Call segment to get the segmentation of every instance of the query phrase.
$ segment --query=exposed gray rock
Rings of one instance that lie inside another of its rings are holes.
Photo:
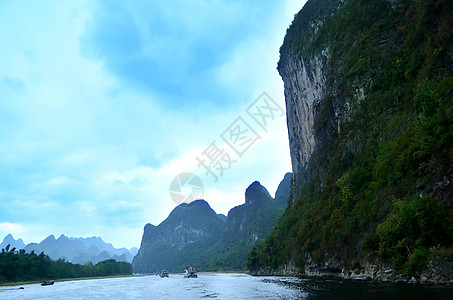
[[[411,277],[404,277],[400,274],[397,274],[396,271],[386,266],[376,264],[372,264],[366,261],[361,262],[362,268],[354,270],[343,269],[339,267],[339,263],[332,260],[322,265],[308,264],[302,267],[295,266],[293,260],[282,266],[277,269],[262,269],[253,271],[251,275],[264,276],[335,276],[348,279],[369,280],[374,280],[382,282],[404,282],[414,284],[425,284],[430,285],[434,284],[441,285],[453,285],[453,262],[441,257],[437,257],[430,261],[426,269],[419,277],[415,276]],[[310,261],[309,256],[306,261]]]
[[[453,280],[453,262],[450,261],[444,258],[439,257],[435,257],[429,262],[427,267],[420,276],[423,280],[420,280],[420,283],[429,283],[444,284]]]
[[[316,108],[324,97],[326,92],[327,65],[328,49],[324,53],[308,58],[295,58],[279,65],[279,72],[284,82],[285,90],[286,108],[291,160],[294,177],[293,187],[297,186],[311,176],[309,172],[309,164],[311,156],[315,148],[314,123],[317,113]],[[293,189],[294,199],[297,199],[299,195],[297,189]]]
[[[312,175],[312,155],[318,145],[323,138],[322,136],[316,136],[314,127],[320,104],[327,96],[327,80],[332,66],[328,66],[331,54],[331,47],[330,43],[318,44],[314,47],[316,36],[319,30],[325,22],[329,18],[341,7],[345,4],[345,0],[330,0],[328,1],[308,1],[304,6],[287,32],[284,43],[280,51],[280,59],[278,65],[278,70],[283,80],[286,105],[287,121],[291,159],[293,174],[291,205],[300,197],[298,187],[304,182],[308,181]],[[336,118],[340,119],[344,111],[337,106],[335,110]],[[333,87],[331,93],[336,91]],[[303,32],[303,35],[295,33]],[[297,20],[297,24],[293,23]]]

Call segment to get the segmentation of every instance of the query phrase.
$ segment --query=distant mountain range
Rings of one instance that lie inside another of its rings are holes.
[[[217,214],[204,199],[178,205],[163,222],[157,226],[146,224],[140,248],[132,263],[134,272],[143,273],[157,272],[164,268],[170,271],[182,271],[185,267],[190,265],[207,270],[216,270],[241,269],[245,268],[248,253],[256,243],[266,238],[286,208],[289,197],[291,178],[291,173],[287,173],[278,188],[274,200],[270,195],[266,188],[257,181],[253,182],[245,191],[245,203],[231,209],[227,216]]]
[[[15,240],[11,234],[8,234],[0,245],[0,249],[4,249],[9,244],[10,248],[23,249],[29,253],[33,251],[38,254],[43,252],[53,259],[64,259],[72,263],[78,263],[82,264],[90,261],[95,264],[101,261],[109,259],[113,259],[120,261],[132,262],[133,257],[137,254],[138,249],[134,247],[129,250],[125,248],[115,249],[112,244],[104,242],[100,237],[79,238],[67,237],[63,235],[56,239],[54,235],[49,236],[39,243],[32,243],[25,245],[22,239]]]
[[[20,238],[16,240],[14,238],[11,234],[8,234],[3,240],[1,244],[0,242],[0,249],[4,249],[7,245],[10,245],[10,249],[14,248],[18,249],[22,249],[26,246],[25,245],[22,239]]]
[[[78,238],[69,237],[62,235],[57,238],[52,234],[39,243],[31,243],[26,246],[21,239],[15,240],[12,235],[8,234],[0,245],[0,249],[4,248],[9,244],[10,248],[23,249],[29,253],[33,251],[38,254],[43,252],[53,259],[64,259],[69,262],[82,264],[90,261],[94,264],[107,259],[113,259],[120,261],[132,262],[134,272],[143,273],[157,272],[165,268],[170,271],[182,271],[185,267],[190,265],[207,270],[233,270],[244,269],[248,254],[254,245],[268,236],[278,219],[283,213],[288,203],[292,174],[288,173],[281,182],[273,199],[267,189],[257,181],[253,182],[245,191],[245,203],[231,209],[227,216],[215,212],[205,200],[196,200],[189,204],[184,203],[176,207],[163,222],[156,226],[146,223],[140,249],[114,248],[112,244],[104,242],[100,237]]]

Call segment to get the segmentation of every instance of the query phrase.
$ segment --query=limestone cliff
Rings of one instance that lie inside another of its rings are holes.
[[[453,146],[453,63],[451,54],[453,50],[453,6],[450,1],[368,0],[309,0],[288,29],[281,49],[278,70],[284,82],[289,142],[293,172],[291,205],[269,237],[254,248],[249,257],[249,270],[273,274],[286,273],[320,274],[325,273],[354,274],[367,274],[372,277],[391,269],[400,276],[418,276],[436,256],[453,258]]]
[[[312,45],[321,26],[345,1],[339,0],[336,1],[308,1],[303,10],[299,12],[294,22],[299,21],[297,28],[293,25],[288,29],[284,45],[281,50],[281,56],[278,66],[278,70],[284,82],[287,120],[291,159],[294,179],[293,186],[293,196],[292,205],[300,195],[298,187],[312,176],[312,155],[320,138],[315,135],[314,124],[320,105],[327,93],[328,63],[330,55],[329,43],[325,43],[313,50]],[[303,32],[303,36],[297,35],[296,31]]]
[[[134,272],[144,273],[157,272],[163,269],[171,271],[182,271],[184,267],[189,265],[206,263],[208,258],[202,257],[205,250],[217,242],[223,230],[224,223],[206,201],[202,200],[197,200],[189,204],[184,203],[176,207],[164,221],[157,226],[150,224],[145,225],[142,241],[140,248],[132,263]]]
[[[257,243],[269,235],[288,203],[291,173],[287,173],[280,184],[275,196],[276,200],[272,198],[266,188],[257,181],[253,182],[245,191],[245,203],[232,208],[226,216],[216,214],[206,201],[198,200],[188,204],[184,203],[176,207],[164,221],[157,226],[150,224],[145,226],[140,249],[133,261],[134,272],[146,273],[159,271],[164,268],[171,272],[178,271],[183,271],[185,266],[192,265],[204,271],[227,270],[237,270],[244,269],[249,251]]]

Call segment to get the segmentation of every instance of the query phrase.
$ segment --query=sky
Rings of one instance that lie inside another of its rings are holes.
[[[282,81],[276,68],[284,35],[294,16],[302,7],[305,1],[287,0],[253,0],[93,1],[0,1],[0,183],[0,240],[9,233],[27,243],[40,241],[51,234],[78,237],[100,236],[117,247],[139,247],[144,225],[149,222],[157,226],[182,201],[191,201],[190,195],[205,199],[217,213],[227,214],[231,208],[244,203],[245,188],[257,179],[273,196],[285,173],[291,171]]]

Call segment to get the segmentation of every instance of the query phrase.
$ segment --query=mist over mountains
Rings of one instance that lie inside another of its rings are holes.
[[[76,238],[72,237],[68,237],[62,234],[56,239],[54,235],[50,235],[39,243],[30,243],[26,245],[24,243],[20,238],[16,240],[14,238],[10,233],[4,239],[0,245],[0,249],[4,249],[7,245],[11,245],[9,249],[16,248],[17,250],[22,249],[29,253],[33,251],[37,254],[43,252],[51,258],[55,260],[59,259],[63,259],[69,262],[74,263],[83,264],[90,261],[94,264],[109,259],[113,259],[117,261],[131,262],[138,249],[134,247],[129,250],[125,248],[115,249],[112,244],[104,242],[101,237],[92,237],[84,238],[80,237]]]
[[[132,263],[134,272],[141,273],[151,273],[166,269],[170,271],[182,271],[184,267],[190,265],[207,270],[237,270],[244,269],[247,261],[247,256],[255,244],[267,237],[286,208],[290,193],[291,173],[287,173],[278,187],[274,199],[269,193],[266,188],[257,181],[253,182],[246,190],[244,204],[235,207],[230,210],[227,216],[215,212],[205,200],[197,200],[190,203],[183,203],[174,208],[167,218],[158,225],[146,224],[141,243],[140,249],[115,248],[112,244],[104,242],[101,237],[78,238],[61,235],[57,238],[52,234],[39,243],[30,243],[26,246],[21,239],[15,240],[11,234],[7,235],[1,244],[1,249],[10,244],[10,248],[23,249],[28,253],[33,252],[37,254],[43,252],[53,260],[62,259],[71,263],[82,264],[89,262],[96,263],[110,259]]]

